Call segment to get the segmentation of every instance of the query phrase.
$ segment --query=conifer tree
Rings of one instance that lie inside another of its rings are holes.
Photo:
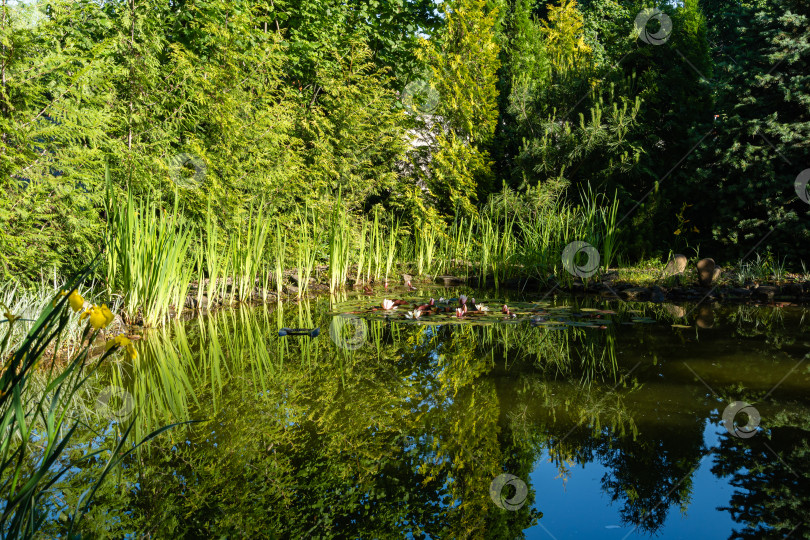
[[[58,1],[45,4],[2,4],[0,16],[1,41],[0,66],[2,85],[0,92],[0,277],[32,278],[55,267],[71,271],[86,264],[85,255],[98,249],[100,232],[97,208],[101,201],[100,179],[112,116],[107,106],[112,96],[108,67],[104,60],[111,47],[109,40],[95,39],[76,29],[82,27],[95,32],[107,22],[97,3]]]
[[[770,251],[775,258],[786,259],[793,268],[799,269],[801,260],[810,261],[810,205],[800,200],[795,191],[795,181],[800,172],[810,166],[810,9],[806,2],[795,0],[775,0],[767,3],[714,1],[706,3],[706,10],[713,14],[709,19],[713,23],[711,40],[718,45],[714,52],[718,71],[715,102],[716,121],[711,122],[717,139],[696,153],[691,163],[695,174],[685,187],[688,192],[703,194],[692,201],[695,219],[704,233],[697,237],[707,244],[722,249],[730,257],[752,256],[752,248],[763,254]]]
[[[487,147],[494,135],[498,117],[497,104],[497,71],[499,67],[499,47],[497,43],[497,9],[488,9],[485,0],[456,0],[445,6],[445,26],[440,38],[424,42],[424,56],[432,72],[432,79],[440,97],[437,119],[433,126],[437,132],[427,185],[434,196],[439,197],[440,210],[445,213],[459,212],[468,213],[473,211],[473,205],[480,195],[489,191],[493,182],[492,163]]]

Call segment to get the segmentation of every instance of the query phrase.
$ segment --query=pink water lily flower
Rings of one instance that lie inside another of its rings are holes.
[[[467,311],[463,308],[457,308],[456,311],[456,317],[460,318],[463,317],[466,312]]]

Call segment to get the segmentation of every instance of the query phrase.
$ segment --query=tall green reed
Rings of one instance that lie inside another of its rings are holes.
[[[240,227],[237,232],[231,239],[231,269],[233,274],[231,296],[231,303],[237,298],[241,302],[248,302],[253,296],[253,292],[256,286],[257,279],[262,269],[266,249],[268,230],[268,222],[260,207],[251,211],[248,221],[244,230]]]
[[[274,280],[276,287],[276,291],[278,296],[282,295],[283,281],[283,274],[285,269],[286,247],[286,236],[282,232],[280,221],[277,217],[275,224],[276,226],[276,232],[273,245],[274,251],[273,255],[274,267]]]
[[[357,284],[363,282],[363,273],[364,267],[368,266],[370,269],[370,258],[367,259],[367,247],[366,242],[368,227],[368,222],[363,221],[360,234],[356,262],[357,260],[356,279]]]
[[[129,191],[125,203],[117,207],[111,205],[107,230],[107,282],[110,287],[125,291],[123,301],[123,311],[128,322],[136,321],[140,313],[144,326],[156,326],[167,318],[173,307],[178,315],[184,305],[192,274],[189,268],[189,253],[191,234],[187,223],[179,216],[177,198],[172,211],[168,211],[149,200],[136,202],[133,194]]]
[[[330,291],[335,291],[342,287],[346,282],[350,265],[352,244],[351,239],[351,231],[347,217],[342,207],[341,197],[339,196],[332,213],[329,231],[329,263]]]
[[[618,234],[616,222],[619,203],[617,191],[609,205],[601,209],[602,225],[602,261],[605,272],[607,272],[616,255],[618,247]]]
[[[417,263],[417,274],[420,276],[431,273],[433,269],[433,261],[437,244],[437,229],[435,225],[431,223],[427,223],[423,226],[419,227],[414,236],[415,252],[415,256]]]
[[[320,238],[316,224],[316,219],[313,213],[311,224],[309,210],[306,206],[303,212],[298,214],[298,228],[296,268],[298,284],[298,295],[299,297],[308,290],[316,259],[316,252],[315,247],[320,243]],[[358,274],[362,265],[362,260],[358,266]]]
[[[208,277],[205,291],[207,298],[207,306],[210,310],[217,300],[224,298],[225,277],[229,267],[229,261],[219,244],[219,230],[213,218],[210,201],[209,201],[204,240],[202,244],[205,258],[205,269]],[[198,278],[198,288],[203,291],[203,277],[200,271]]]
[[[385,283],[388,283],[389,278],[393,265],[395,256],[397,252],[397,243],[398,235],[397,235],[399,224],[394,219],[393,213],[392,213],[388,229],[387,248],[385,260],[385,275],[384,277]]]

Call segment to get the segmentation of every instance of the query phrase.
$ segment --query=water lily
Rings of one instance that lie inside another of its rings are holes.
[[[487,312],[490,310],[489,309],[486,305],[482,304],[475,304],[475,309],[478,311],[483,312]]]
[[[466,311],[462,308],[456,308],[456,317],[460,318],[464,316],[465,312]]]
[[[396,304],[393,300],[385,299],[382,302],[382,308],[385,310],[392,310],[397,308]]]
[[[465,295],[460,295],[458,299],[461,306],[462,304],[462,306],[466,305],[467,300],[467,296]]]
[[[406,318],[411,319],[418,319],[420,318],[422,314],[422,310],[418,309],[416,309],[411,312],[407,312],[406,314]]]

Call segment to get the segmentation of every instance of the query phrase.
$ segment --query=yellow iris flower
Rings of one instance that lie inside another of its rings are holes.
[[[10,310],[4,303],[0,303],[0,308],[1,306],[4,310],[3,314],[8,321],[9,323],[13,323],[17,320],[21,318],[21,316],[17,316],[12,314]]]
[[[94,330],[97,330],[102,328],[107,325],[106,318],[101,310],[98,306],[93,306],[90,313],[89,318],[90,323]]]
[[[104,315],[105,319],[105,326],[109,325],[114,319],[114,315],[111,311],[106,304],[102,304],[100,308],[103,315]]]
[[[68,294],[64,291],[60,291],[52,302],[52,306],[55,308],[60,298],[67,295]]]
[[[89,321],[94,330],[98,330],[105,327],[111,323],[114,318],[113,315],[106,305],[99,306],[94,304],[92,307],[82,313],[80,317],[80,321],[89,318]]]
[[[122,334],[107,342],[106,347],[106,351],[113,347],[120,347],[125,349],[129,358],[133,360],[137,358],[138,354],[131,341],[131,340],[126,337]]]
[[[73,310],[78,313],[84,305],[85,301],[83,297],[79,295],[77,291],[74,290],[68,298],[68,302]]]

